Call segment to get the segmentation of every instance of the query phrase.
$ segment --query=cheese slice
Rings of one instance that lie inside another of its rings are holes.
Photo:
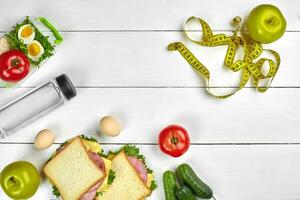
[[[110,169],[111,169],[112,163],[111,161],[103,157],[101,157],[104,162],[105,168],[105,172],[106,176],[103,182],[99,188],[98,187],[98,192],[104,192],[109,188],[108,181],[108,177]],[[102,151],[102,148],[100,144],[98,143],[86,140],[83,139],[83,143],[86,148],[86,150],[92,152],[97,153]]]
[[[82,138],[83,143],[86,148],[86,150],[92,152],[97,153],[102,151],[102,148],[99,143],[90,141],[83,139]]]
[[[112,163],[111,161],[107,159],[102,157],[103,161],[104,161],[105,165],[106,176],[101,186],[99,187],[98,192],[103,192],[107,191],[108,187],[109,189],[108,181],[108,177],[110,169],[111,169]]]
[[[147,175],[147,184],[146,182],[147,187],[149,187],[150,189],[151,184],[154,179],[154,175],[149,173]]]

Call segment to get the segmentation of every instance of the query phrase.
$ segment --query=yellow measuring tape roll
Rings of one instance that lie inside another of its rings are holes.
[[[208,93],[217,98],[223,99],[233,95],[245,86],[252,76],[253,84],[259,92],[264,92],[268,89],[278,70],[280,63],[280,56],[275,50],[263,49],[262,44],[251,39],[238,36],[239,27],[234,31],[232,36],[228,36],[224,34],[214,34],[208,24],[203,19],[193,16],[192,15],[184,24],[183,30],[188,39],[197,44],[203,46],[212,47],[224,45],[228,46],[224,61],[224,65],[229,69],[234,72],[242,70],[240,83],[238,88],[236,90],[225,95],[218,95],[211,91],[210,82],[210,72],[192,53],[182,42],[175,42],[168,45],[168,51],[178,51],[182,56],[192,67],[197,72],[205,78],[207,83],[207,89]],[[202,28],[203,33],[202,37],[204,39],[199,41],[191,38],[186,27],[191,20],[194,20],[200,24]],[[259,58],[263,51],[267,51],[275,57],[275,61],[267,58],[260,58],[255,63],[255,59]],[[244,55],[242,59],[235,61],[236,51],[241,45]],[[262,67],[267,61],[269,68],[267,75],[262,73]],[[262,85],[258,84],[264,80],[266,82]]]

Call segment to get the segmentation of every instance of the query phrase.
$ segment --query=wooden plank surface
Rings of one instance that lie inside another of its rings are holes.
[[[0,170],[9,163],[16,160],[29,160],[41,169],[42,165],[58,145],[54,145],[46,151],[36,151],[32,144],[35,134],[42,128],[52,128],[57,134],[57,143],[63,142],[67,139],[81,133],[96,137],[104,144],[104,149],[116,148],[125,143],[136,143],[145,154],[156,174],[159,187],[149,199],[163,199],[163,192],[161,176],[164,170],[173,169],[181,162],[189,162],[206,182],[214,189],[216,198],[224,200],[300,200],[299,186],[300,182],[299,160],[300,144],[299,127],[300,73],[298,69],[300,62],[298,47],[300,39],[300,0],[271,0],[267,2],[260,0],[247,1],[232,0],[228,1],[178,0],[154,0],[150,1],[132,0],[127,1],[115,0],[86,0],[46,1],[28,0],[24,1],[8,0],[0,0],[0,32],[5,33],[17,20],[26,15],[45,16],[57,26],[64,36],[65,40],[55,56],[19,88],[10,90],[0,89],[0,106],[4,104],[45,80],[65,72],[71,77],[78,90],[78,96],[70,103],[0,142]],[[225,100],[216,100],[206,94],[203,82],[181,57],[177,52],[168,52],[165,47],[172,41],[184,41],[200,60],[209,67],[213,75],[212,82],[218,91],[229,90],[237,85],[239,78],[238,74],[226,71],[222,65],[226,48],[205,48],[192,44],[185,39],[181,31],[183,22],[191,15],[197,15],[206,19],[214,31],[231,34],[230,20],[237,15],[245,18],[250,10],[256,5],[262,3],[272,3],[280,7],[287,19],[287,31],[282,39],[265,47],[277,50],[282,57],[282,64],[269,92],[260,95],[251,88],[246,88],[232,98]],[[179,123],[189,130],[193,144],[188,152],[182,158],[172,159],[162,154],[156,145],[158,132],[167,124]],[[108,113],[119,118],[124,127],[122,134],[116,138],[99,137],[97,126],[100,117]],[[49,185],[44,180],[37,193],[31,200],[54,200]],[[0,190],[0,200],[9,199]]]
[[[125,2],[121,0],[112,0],[108,1],[102,0],[70,0],[62,1],[58,0],[46,1],[29,0],[21,2],[14,0],[1,0],[0,7],[3,8],[1,14],[6,20],[1,20],[0,25],[0,30],[5,31],[15,22],[16,18],[20,18],[27,15],[40,15],[47,16],[58,24],[61,30],[142,30],[181,30],[183,22],[191,15],[197,15],[205,18],[210,23],[214,30],[231,30],[230,20],[236,16],[246,17],[253,7],[259,4],[268,3],[272,3],[280,7],[284,13],[288,21],[288,30],[293,31],[300,31],[299,8],[300,2],[297,0],[271,0],[267,1],[261,0],[246,1],[234,0],[223,2],[216,0],[205,1],[193,0],[175,0],[171,1],[165,0],[154,0],[150,1],[130,0]]]
[[[247,200],[259,199],[260,200],[294,200],[299,198],[300,193],[296,186],[300,184],[300,171],[299,167],[294,167],[291,172],[291,166],[300,166],[299,151],[300,147],[292,145],[286,146],[270,146],[258,145],[254,146],[224,145],[192,145],[187,154],[177,159],[173,159],[165,156],[158,150],[157,146],[148,145],[146,146],[140,146],[141,150],[147,157],[150,166],[155,172],[159,187],[148,200],[160,200],[164,199],[162,185],[162,172],[167,169],[175,170],[176,166],[183,162],[187,162],[191,164],[197,173],[214,189],[216,198],[226,200],[240,199]],[[10,156],[0,155],[1,162],[0,169],[7,163],[14,161],[15,159],[28,160],[32,162],[41,169],[43,164],[48,158],[50,154],[58,146],[53,146],[50,150],[40,152],[34,149],[31,144],[27,144],[11,145],[1,144],[0,149],[9,152]],[[32,199],[38,200],[43,199],[55,199],[51,194],[51,189],[48,183],[44,181],[38,192]],[[118,145],[104,145],[103,149],[117,149]],[[4,196],[1,190],[0,196],[2,200]]]
[[[156,143],[159,131],[166,125],[175,123],[184,125],[190,132],[193,143],[300,143],[300,137],[299,133],[300,125],[299,121],[300,109],[299,105],[300,94],[297,89],[271,89],[267,94],[259,94],[253,89],[245,89],[234,97],[223,101],[214,99],[207,95],[204,89],[196,88],[108,88],[85,88],[78,90],[78,97],[65,106],[54,112],[46,116],[37,122],[19,131],[14,135],[2,141],[19,142],[32,142],[36,133],[40,130],[47,127],[56,131],[58,136],[57,142],[63,142],[74,135],[80,133],[97,135],[98,125],[100,118],[106,115],[113,115],[118,117],[124,126],[124,130],[120,136],[115,138],[104,138],[104,142],[124,142],[147,143]],[[6,93],[7,99],[13,98],[11,93]]]
[[[64,33],[65,41],[55,56],[47,62],[37,74],[23,84],[25,86],[33,86],[40,81],[61,73],[67,73],[72,77],[76,86],[112,87],[205,87],[202,77],[201,78],[195,73],[178,52],[170,52],[166,49],[168,44],[175,41],[185,41],[198,58],[208,67],[212,74],[212,78],[211,82],[212,86],[222,87],[226,86],[233,87],[237,87],[240,77],[240,72],[235,73],[223,67],[223,63],[226,51],[226,47],[207,48],[192,44],[184,39],[181,32],[109,32],[85,33],[82,32],[78,33]],[[300,87],[300,70],[298,70],[300,63],[300,59],[298,52],[295,48],[300,40],[300,34],[293,32],[288,32],[282,39],[275,43],[265,46],[279,52],[282,59],[282,63],[279,71],[272,84],[272,87]]]

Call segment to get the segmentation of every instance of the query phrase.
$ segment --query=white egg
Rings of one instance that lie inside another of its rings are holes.
[[[34,40],[35,36],[35,31],[34,27],[33,27],[29,24],[25,25],[24,25],[19,28],[18,33],[18,39],[22,41],[23,41],[24,44],[28,44],[32,42]]]
[[[38,61],[40,57],[44,54],[44,49],[42,45],[36,40],[33,41],[27,45],[28,55],[28,57],[34,61]]]
[[[121,131],[121,126],[117,119],[111,116],[106,116],[101,119],[99,124],[100,132],[100,133],[105,135],[114,137],[119,135]]]
[[[47,129],[43,129],[37,134],[35,138],[34,143],[35,148],[40,150],[45,149],[51,146],[54,142],[55,138],[55,134],[51,130]]]

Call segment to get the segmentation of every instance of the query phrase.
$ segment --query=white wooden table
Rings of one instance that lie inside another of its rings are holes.
[[[0,0],[0,30],[3,34],[20,18],[26,15],[44,16],[56,24],[64,36],[65,41],[55,56],[50,60],[20,88],[14,90],[0,89],[0,101],[1,105],[50,77],[64,73],[69,75],[78,89],[78,95],[73,101],[8,138],[0,141],[0,168],[15,160],[28,160],[40,167],[59,144],[79,133],[96,137],[101,140],[105,149],[115,149],[126,142],[138,145],[146,156],[150,165],[154,169],[159,187],[149,199],[155,200],[164,199],[161,174],[168,169],[173,169],[181,162],[189,162],[198,173],[214,190],[216,198],[220,200],[300,200],[300,118],[300,58],[299,54],[300,36],[300,0],[269,0],[268,2],[279,6],[287,18],[288,28],[283,38],[268,47],[278,51],[282,58],[282,65],[269,91],[264,94],[257,93],[250,85],[231,98],[224,100],[217,100],[207,95],[202,81],[177,52],[169,52],[165,49],[169,43],[178,40],[185,41],[192,50],[213,73],[213,84],[223,89],[236,86],[239,75],[225,70],[222,66],[226,48],[205,48],[194,45],[184,39],[181,31],[181,25],[188,16],[197,15],[205,18],[215,31],[229,33],[231,29],[229,22],[235,16],[245,17],[255,5],[267,2],[262,0],[243,1],[237,0],[220,1],[214,0],[153,0],[149,1],[143,0],[73,0],[63,1],[55,0],[47,1],[29,0],[25,1],[9,0]],[[187,128],[190,133],[192,144],[190,150],[182,157],[174,159],[162,154],[157,146],[157,134],[166,125],[177,123]],[[97,124],[100,117],[109,114],[119,118],[125,127],[122,133],[118,138],[104,138],[97,135]],[[46,151],[36,151],[32,145],[35,134],[42,128],[52,128],[57,134],[56,144]],[[45,200],[54,199],[49,184],[44,181],[32,200]],[[0,191],[0,200],[9,199]]]

